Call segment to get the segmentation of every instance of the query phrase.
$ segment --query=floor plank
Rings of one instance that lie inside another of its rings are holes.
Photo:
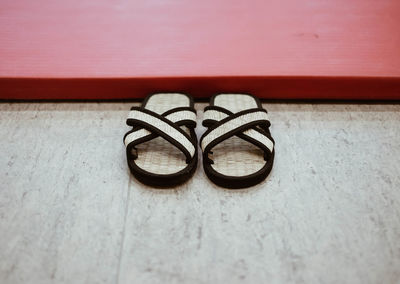
[[[399,283],[400,277],[400,105],[378,104],[300,104],[266,103],[272,124],[272,133],[276,141],[276,161],[270,177],[260,185],[246,190],[231,191],[218,188],[207,179],[200,164],[193,179],[184,185],[170,190],[156,190],[140,184],[129,176],[121,137],[128,128],[123,124],[131,103],[33,103],[2,103],[0,107],[0,180],[0,283],[48,283],[52,282],[97,283],[294,283]],[[200,122],[205,104],[197,104]],[[197,131],[200,136],[204,128],[199,126]]]
[[[128,189],[127,171],[123,162],[124,152],[121,146],[126,108],[120,104],[81,104],[77,103],[59,104],[46,103],[42,104],[17,103],[19,104],[0,104],[0,150],[1,154],[0,165],[1,187],[0,196],[0,283],[51,283],[55,282],[78,283],[116,283]]]

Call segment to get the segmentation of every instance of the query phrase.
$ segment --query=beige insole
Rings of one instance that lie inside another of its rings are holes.
[[[217,145],[212,150],[213,153],[212,158],[214,162],[211,166],[214,170],[224,175],[238,177],[252,174],[260,170],[266,163],[264,159],[263,152],[261,149],[246,141],[240,138],[234,136]],[[235,113],[246,109],[259,107],[253,97],[243,94],[220,94],[214,98],[214,105],[223,107]]]
[[[136,146],[138,152],[138,156],[135,162],[137,166],[146,171],[151,173],[163,175],[172,174],[181,171],[187,166],[185,155],[178,149],[162,137],[158,137],[154,139]],[[146,104],[145,108],[160,114],[173,108],[180,107],[190,107],[190,100],[186,95],[175,93],[170,93],[162,94],[156,94],[150,97]],[[189,130],[185,127],[182,128],[189,134]]]

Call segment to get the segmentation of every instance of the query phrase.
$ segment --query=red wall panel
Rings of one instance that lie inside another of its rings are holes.
[[[144,97],[148,92],[165,91],[186,91],[200,98],[216,92],[250,92],[264,98],[329,98],[352,99],[400,99],[400,1],[341,0],[331,1],[313,0],[307,1],[285,0],[275,1],[221,0],[185,1],[126,1],[84,0],[52,1],[2,0],[0,4],[0,99],[110,99]]]

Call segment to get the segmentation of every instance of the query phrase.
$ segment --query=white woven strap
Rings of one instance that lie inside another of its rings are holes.
[[[221,111],[210,109],[211,110],[206,110],[203,115],[203,120],[212,120],[219,121],[229,116],[229,115]]]
[[[134,119],[142,121],[151,125],[157,128],[167,135],[171,137],[185,147],[193,158],[195,152],[195,148],[191,142],[188,138],[176,129],[164,121],[158,118],[147,113],[136,110],[131,110],[128,116],[128,119]],[[185,120],[190,120],[196,122],[196,115],[194,112],[186,110],[174,112],[164,117],[174,123]],[[142,128],[138,130],[130,133],[124,138],[124,143],[126,147],[132,142],[149,135],[153,133],[146,129]]]
[[[266,112],[262,111],[257,111],[259,112],[248,113],[228,121],[210,132],[202,139],[201,147],[203,151],[210,143],[219,137],[243,125],[251,122],[257,120],[268,120],[268,116]],[[274,144],[268,137],[253,129],[249,129],[242,132],[243,134],[252,138],[258,141],[264,145],[272,152],[274,147]],[[213,120],[219,121],[229,116],[229,115],[223,112],[216,110],[212,109],[204,111],[204,120],[208,119]]]
[[[169,114],[165,116],[165,118],[175,123],[179,122],[180,121],[189,120],[194,122],[195,124],[197,120],[196,114],[194,112],[187,110],[180,110],[182,111],[177,111]]]

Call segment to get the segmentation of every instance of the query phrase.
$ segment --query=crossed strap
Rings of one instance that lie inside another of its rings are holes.
[[[268,119],[268,115],[266,110],[262,108],[254,108],[234,113],[222,107],[214,106],[209,106],[205,108],[204,113],[203,125],[209,128],[203,135],[200,141],[200,145],[203,151],[204,159],[211,164],[214,162],[208,157],[208,153],[212,153],[211,149],[223,141],[233,136],[237,136],[261,148],[264,152],[264,158],[266,161],[273,151],[274,145],[274,141],[271,136],[269,130],[270,123]]]
[[[132,153],[132,150],[136,150],[135,146],[142,143],[149,141],[157,137],[162,137],[184,153],[187,164],[193,158],[196,152],[197,145],[195,136],[193,137],[187,134],[180,126],[186,126],[191,130],[191,134],[196,125],[196,112],[194,108],[188,107],[180,107],[169,110],[161,115],[150,110],[140,107],[132,107],[126,122],[128,126],[133,126],[133,129],[126,134],[124,138],[124,143],[127,149],[127,153],[134,159],[137,159],[137,154]]]

